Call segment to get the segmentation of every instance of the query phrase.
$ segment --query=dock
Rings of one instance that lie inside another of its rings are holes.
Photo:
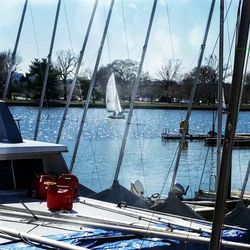
[[[212,136],[209,134],[205,134],[199,133],[197,134],[186,134],[185,136],[185,140],[191,140],[189,141],[196,140],[203,140]],[[161,136],[162,139],[165,140],[180,140],[182,136],[182,134],[180,133],[171,133],[163,132]]]
[[[234,140],[234,147],[250,147],[250,134],[236,134]],[[217,137],[209,137],[204,139],[204,144],[207,146],[216,146],[217,144]],[[222,138],[221,143],[225,142],[224,141],[224,138]]]
[[[185,140],[188,141],[198,140],[199,141],[203,140],[205,146],[216,146],[217,144],[217,136],[212,136],[212,135],[208,133],[206,134],[199,133],[195,134],[186,134],[185,136]],[[234,147],[250,147],[250,133],[237,133],[235,136],[234,143]],[[182,134],[180,133],[170,133],[166,130],[164,130],[164,131],[161,135],[162,140],[180,140],[182,136]],[[224,139],[222,136],[221,144],[222,142],[223,144]]]

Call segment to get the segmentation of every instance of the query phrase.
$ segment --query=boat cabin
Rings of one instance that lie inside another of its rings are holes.
[[[67,147],[63,145],[47,143],[43,142],[25,140],[21,143],[0,143],[0,169],[1,173],[0,178],[0,190],[10,190],[27,189],[30,181],[34,179],[37,175],[46,174],[56,177],[60,176],[63,173],[67,173],[68,169],[61,152],[67,152]]]
[[[64,173],[68,173],[68,169],[66,164],[62,155],[63,152],[67,152],[67,147],[63,145],[29,140],[23,140],[20,132],[8,107],[4,102],[0,101],[0,169],[1,173],[0,178],[0,191],[9,190],[15,190],[28,189],[30,184],[35,178],[36,176],[45,174],[57,177]]]

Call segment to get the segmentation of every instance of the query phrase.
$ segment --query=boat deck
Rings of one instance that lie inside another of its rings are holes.
[[[211,227],[209,223],[201,224],[194,219],[191,223],[189,219],[183,217],[159,213],[147,210],[128,207],[118,207],[114,204],[95,200],[83,197],[74,202],[72,211],[52,211],[48,210],[46,201],[29,198],[27,199],[26,194],[21,192],[16,195],[13,193],[5,196],[1,196],[0,214],[1,226],[14,229],[21,232],[28,232],[40,236],[46,236],[60,234],[65,234],[71,232],[89,230],[92,228],[97,228],[107,230],[118,230],[122,232],[126,232],[144,234],[149,231],[151,235],[169,238],[169,234],[174,234],[176,230],[168,231],[167,227],[171,225],[175,225],[183,227],[192,228],[195,232],[188,232],[189,235],[195,236],[199,236],[201,228],[205,232],[211,232]],[[7,236],[0,238],[0,244],[12,241]]]

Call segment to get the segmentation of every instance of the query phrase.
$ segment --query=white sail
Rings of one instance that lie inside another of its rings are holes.
[[[112,112],[117,112],[117,113],[122,111],[122,109],[120,103],[119,98],[116,87],[115,78],[113,73],[112,73],[109,79],[106,89],[106,107],[107,111]]]
[[[224,93],[224,88],[222,88],[222,109],[225,110],[226,110],[225,96]]]

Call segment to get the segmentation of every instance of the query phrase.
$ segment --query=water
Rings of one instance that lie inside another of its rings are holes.
[[[120,173],[119,178],[120,183],[125,187],[130,188],[130,182],[140,178],[146,190],[146,195],[162,192],[166,194],[169,188],[170,184],[178,145],[178,141],[161,141],[161,134],[165,128],[174,133],[178,132],[180,120],[185,117],[186,111],[180,110],[158,110],[136,109],[134,113]],[[96,191],[100,191],[108,187],[112,184],[125,126],[126,120],[113,120],[107,118],[107,114],[105,109],[89,109],[81,140],[79,147],[76,161],[73,172],[77,175],[81,183],[90,188]],[[214,183],[213,175],[215,174],[216,158],[216,148],[204,146],[204,142],[194,142],[188,142],[188,149],[183,151],[180,162],[179,171],[177,177],[177,182],[181,183],[184,187],[190,186],[188,193],[189,197],[193,196],[198,187],[205,190],[209,189],[209,185]],[[38,140],[51,142],[55,142],[59,126],[62,116],[63,108],[51,108],[43,110],[42,114]],[[83,110],[80,108],[70,108],[65,125],[60,143],[68,145],[69,152],[64,154],[65,160],[69,166],[70,163],[80,121]],[[33,138],[37,112],[37,108],[33,107],[10,107],[14,117],[20,119],[19,123],[23,138],[28,139]],[[234,149],[233,156],[232,187],[237,190],[241,187],[250,156],[250,149]],[[193,111],[191,116],[189,129],[191,133],[206,133],[211,130],[212,116],[212,111]],[[250,112],[240,112],[237,132],[246,133],[250,133]],[[246,187],[250,190],[250,184]],[[223,122],[225,125],[225,116]]]

